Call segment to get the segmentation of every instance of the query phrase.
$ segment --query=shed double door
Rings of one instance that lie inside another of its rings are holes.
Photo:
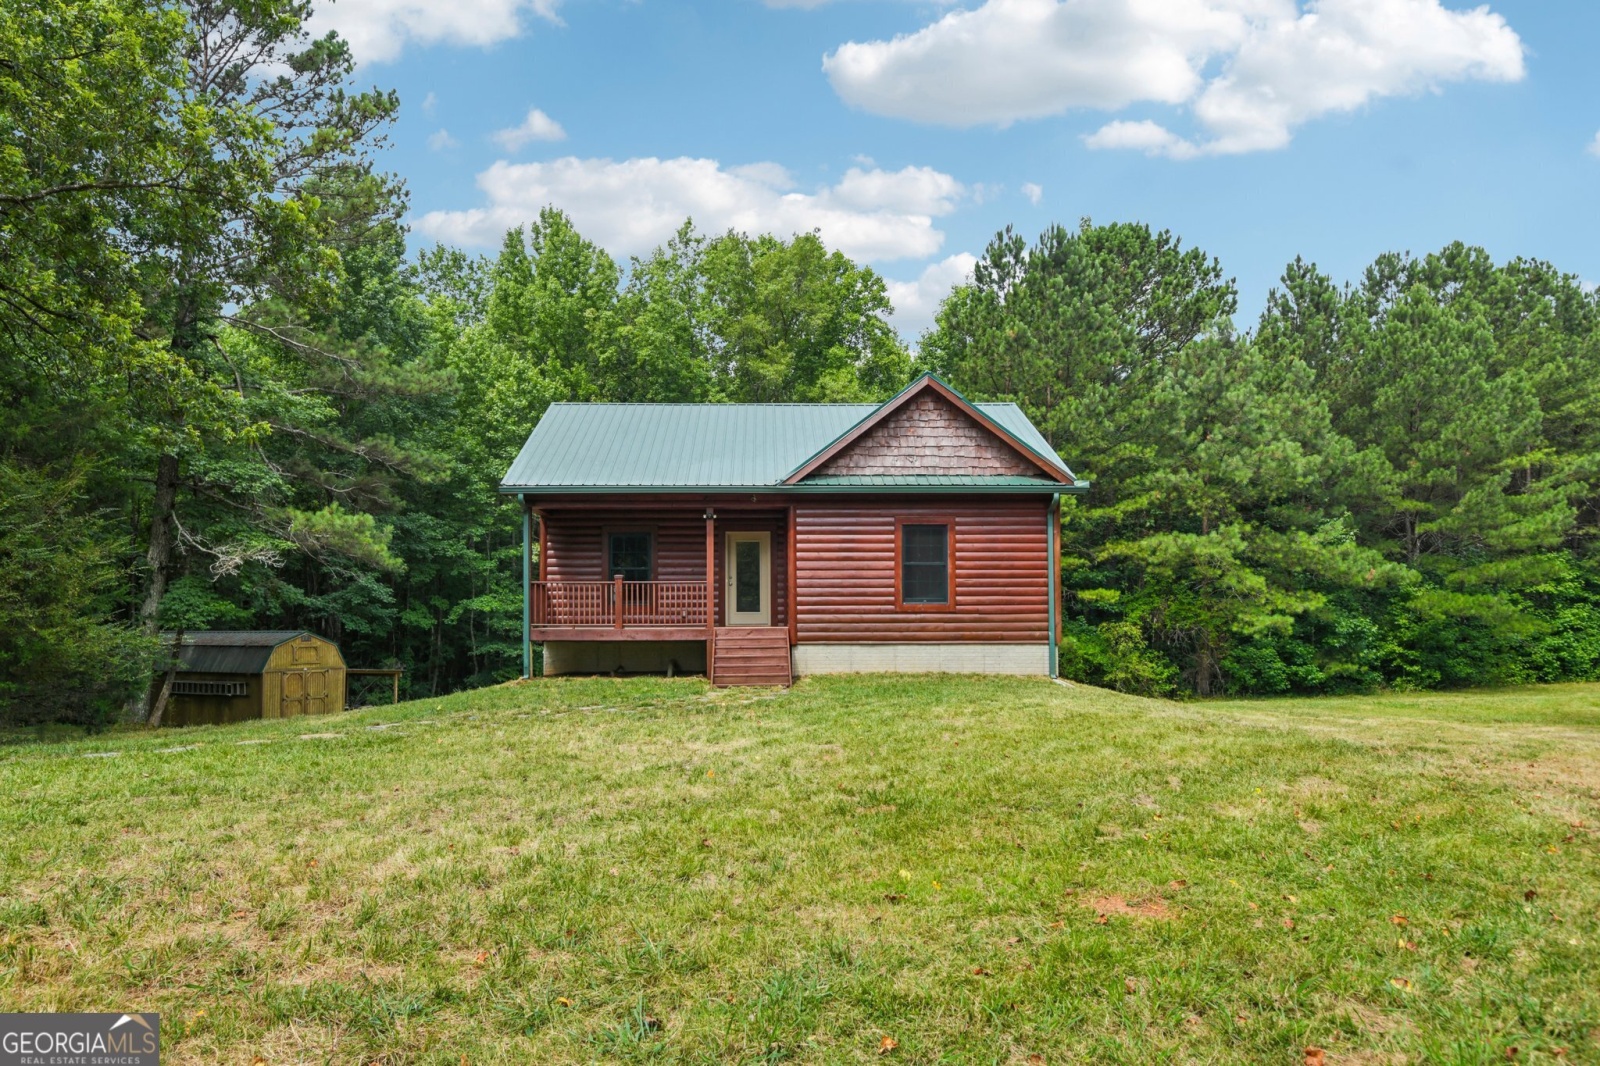
[[[291,717],[306,714],[326,714],[328,707],[328,671],[324,669],[285,670],[283,678],[282,717]]]

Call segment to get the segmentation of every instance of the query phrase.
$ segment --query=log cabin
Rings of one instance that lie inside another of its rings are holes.
[[[541,673],[704,672],[714,684],[786,685],[798,674],[860,671],[934,671],[1055,675],[1059,635],[1059,526],[1061,497],[1087,490],[1015,404],[970,402],[936,376],[927,373],[883,404],[553,404],[534,429],[499,487],[523,503],[524,675],[532,671],[534,645],[542,646]]]

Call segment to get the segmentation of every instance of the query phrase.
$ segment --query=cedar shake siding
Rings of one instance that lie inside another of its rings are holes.
[[[815,472],[820,475],[1038,475],[1037,467],[979,423],[935,393],[929,392],[912,399]]]

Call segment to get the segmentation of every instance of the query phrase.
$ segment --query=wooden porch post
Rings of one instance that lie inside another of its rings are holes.
[[[715,685],[714,666],[715,644],[715,600],[716,584],[715,561],[715,510],[708,507],[705,513],[706,531],[706,614],[707,670],[708,680]]]
[[[523,512],[522,521],[522,556],[521,575],[524,597],[521,642],[523,653],[522,680],[528,680],[531,676],[530,606],[532,593],[531,540],[530,532],[531,516],[531,507],[525,495],[521,499]],[[398,676],[395,680],[395,702],[398,703]]]
[[[786,533],[787,559],[787,601],[786,605],[789,643],[792,648],[797,642],[797,564],[796,507],[791,503],[787,510],[787,529]]]
[[[541,511],[537,513],[539,524],[539,566],[538,573],[540,582],[547,580],[547,514]]]

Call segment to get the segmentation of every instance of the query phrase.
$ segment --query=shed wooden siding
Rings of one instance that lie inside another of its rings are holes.
[[[898,475],[902,474],[955,475],[1037,475],[1037,467],[993,433],[939,395],[929,392],[914,398],[816,471],[820,475]]]
[[[800,643],[839,642],[942,642],[1049,643],[1049,568],[1048,501],[970,499],[796,504],[797,638]],[[895,601],[895,533],[897,521],[948,520],[954,524],[955,608],[942,611],[902,610]]]
[[[236,674],[190,671],[182,671],[174,677],[179,681],[245,683],[248,693],[242,697],[208,696],[177,694],[171,696],[162,720],[162,725],[175,727],[199,725],[218,725],[262,718],[264,676],[257,674]],[[151,689],[152,699],[158,694],[165,678],[158,675]]]
[[[285,703],[287,674],[301,674],[304,694],[297,702],[300,714],[342,712],[346,706],[347,668],[338,646],[329,641],[319,638],[309,641],[295,640],[275,648],[262,675],[262,716],[268,718],[295,716],[296,712]],[[315,683],[308,677],[312,674],[322,675]]]

